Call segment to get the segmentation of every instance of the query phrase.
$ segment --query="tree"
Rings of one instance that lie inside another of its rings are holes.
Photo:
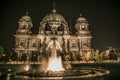
[[[27,59],[27,57],[25,53],[23,55],[22,53],[21,60],[22,61],[26,61]]]
[[[112,60],[117,60],[117,56],[114,52],[114,51],[111,50],[109,53],[109,59]]]
[[[13,52],[11,56],[12,61],[17,61],[18,60],[18,56],[16,52]]]
[[[2,49],[4,48],[0,46],[0,55],[4,53],[3,52],[4,50]]]
[[[0,63],[2,61],[3,55],[3,49],[0,45]]]
[[[100,54],[98,50],[94,53],[94,61],[96,62],[100,62]]]
[[[0,62],[1,60],[1,59],[3,55],[3,49],[0,45]]]
[[[106,59],[105,54],[106,54],[104,50],[103,52],[100,53],[100,61],[102,62]]]
[[[5,59],[4,57],[5,62],[8,62],[11,58],[11,52],[5,49],[4,48]]]
[[[4,49],[0,46],[0,62],[8,62],[10,59],[10,52],[8,50]]]
[[[93,60],[93,56],[91,52],[88,52],[86,56],[86,60],[88,61],[92,61]]]

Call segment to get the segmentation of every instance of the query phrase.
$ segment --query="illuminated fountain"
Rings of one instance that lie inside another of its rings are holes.
[[[57,49],[61,49],[59,44],[54,40],[57,39],[53,37],[52,39],[53,39],[52,45],[51,42],[48,46],[48,49],[51,45],[52,47],[51,46],[52,50],[52,53],[50,58],[49,56],[48,64],[47,71],[63,71],[64,70],[62,64],[61,56],[59,55],[58,57],[57,52],[57,50],[55,49],[59,48]],[[58,45],[58,46],[57,47],[57,45]]]
[[[69,64],[66,64],[62,65],[62,61],[61,56],[57,54],[57,50],[61,51],[62,49],[59,44],[56,40],[56,38],[55,37],[51,38],[52,39],[51,44],[50,42],[47,48],[48,49],[52,50],[51,51],[51,55],[49,57],[47,65],[46,65],[41,64],[41,66],[43,65],[47,69],[40,71],[39,70],[35,68],[36,69],[29,69],[31,68],[27,65],[25,69],[25,71],[16,73],[18,76],[18,77],[22,76],[23,79],[23,76],[27,76],[24,78],[28,77],[27,78],[35,77],[33,78],[42,79],[72,79],[85,78],[94,77],[101,76],[111,73],[107,70],[102,69],[104,68],[91,68],[87,67],[89,68],[84,67],[82,68],[77,68],[65,69],[62,67],[68,65],[69,67]]]

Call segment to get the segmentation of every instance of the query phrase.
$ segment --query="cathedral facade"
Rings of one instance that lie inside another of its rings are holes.
[[[85,57],[87,53],[91,52],[91,39],[92,37],[89,30],[89,25],[86,19],[80,15],[76,21],[75,27],[76,31],[75,35],[71,35],[70,27],[69,27],[67,22],[63,16],[61,14],[57,13],[57,11],[54,7],[51,13],[45,16],[40,23],[39,30],[38,29],[38,34],[32,34],[31,28],[33,27],[32,21],[31,17],[27,14],[23,16],[19,19],[18,26],[18,28],[16,32],[15,39],[15,51],[17,55],[19,60],[21,60],[23,57],[24,55],[25,59],[26,60],[31,61],[33,57],[37,61],[38,61],[43,57],[47,57],[51,55],[52,53],[52,49],[51,51],[54,42],[56,43],[56,47],[57,53],[58,55],[62,56],[63,59],[65,59],[65,57],[69,56],[69,60],[76,61],[81,60],[85,60]]]

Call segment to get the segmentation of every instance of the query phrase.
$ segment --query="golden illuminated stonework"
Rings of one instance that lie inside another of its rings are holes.
[[[54,37],[56,38],[55,42],[56,46],[56,55],[59,56],[60,54],[61,58],[56,58],[59,62],[59,59],[63,59],[64,62],[66,60],[71,61],[75,61],[86,60],[85,56],[86,56],[87,53],[91,53],[91,39],[92,37],[89,30],[89,25],[86,19],[80,14],[80,15],[76,21],[75,27],[76,31],[75,35],[71,35],[71,28],[68,24],[64,17],[60,14],[59,14],[54,5],[54,7],[51,13],[46,15],[42,20],[39,27],[38,34],[32,34],[31,28],[33,27],[32,19],[31,18],[28,14],[28,11],[25,16],[22,16],[19,20],[18,24],[18,28],[16,32],[15,39],[15,51],[18,57],[19,62],[20,61],[24,59],[26,61],[41,61],[41,60],[43,57],[48,58],[52,55],[52,50],[51,46],[50,46],[53,42],[52,38]]]

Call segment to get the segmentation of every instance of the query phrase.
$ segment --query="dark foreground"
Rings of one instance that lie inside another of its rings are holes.
[[[94,64],[73,64],[72,67],[74,67],[78,69],[85,68],[102,68],[110,71],[110,74],[101,76],[94,77],[86,78],[88,77],[84,78],[74,78],[76,79],[72,78],[74,79],[68,77],[67,76],[67,80],[120,80],[120,63],[96,63]],[[20,77],[16,77],[16,72],[20,72],[24,71],[24,66],[26,65],[20,64],[13,64],[15,65],[11,64],[0,64],[0,80],[46,80],[46,79],[32,77],[28,78],[24,77],[25,76]],[[53,77],[54,78],[49,77],[51,78],[47,78],[47,80],[66,80],[66,78],[62,77],[61,79],[61,77],[57,78]],[[33,69],[38,71],[40,68],[39,69],[40,65],[36,64],[33,65],[30,65]]]

